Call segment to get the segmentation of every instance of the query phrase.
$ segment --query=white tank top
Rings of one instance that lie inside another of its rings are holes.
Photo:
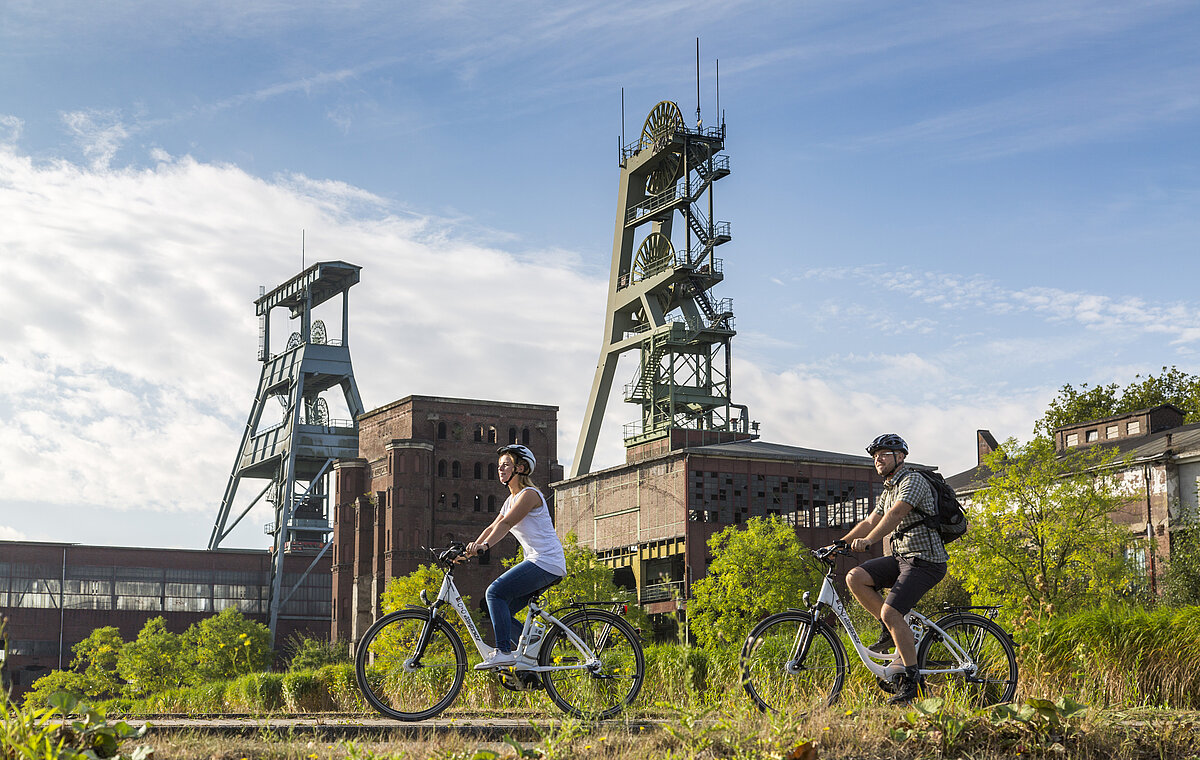
[[[515,497],[527,490],[533,490],[539,498],[541,503],[530,510],[521,521],[512,527],[510,531],[519,542],[523,550],[525,560],[529,560],[542,569],[562,577],[567,574],[564,550],[554,528],[545,499],[540,490],[534,487],[528,487],[514,495],[510,495],[503,504],[500,512],[502,516],[507,514]]]

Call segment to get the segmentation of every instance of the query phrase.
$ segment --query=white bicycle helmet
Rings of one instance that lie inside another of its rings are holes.
[[[536,458],[530,449],[524,445],[516,444],[508,444],[497,449],[497,456],[501,456],[505,454],[510,454],[515,458],[519,458],[525,460],[528,466],[528,474],[532,474],[536,466]]]

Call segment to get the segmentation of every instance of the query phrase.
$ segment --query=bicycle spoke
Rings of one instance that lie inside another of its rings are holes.
[[[834,704],[841,689],[846,669],[845,655],[837,638],[826,626],[814,626],[806,613],[786,613],[766,619],[751,633],[743,650],[741,663],[744,689],[761,709],[779,712],[784,711],[805,713],[819,706]]]
[[[539,657],[539,663],[543,666],[567,668],[543,672],[543,682],[550,697],[560,709],[577,717],[602,719],[614,715],[635,699],[644,678],[644,658],[636,633],[623,621],[607,612],[589,610],[578,612],[564,619],[563,623],[588,646],[599,660],[598,664],[592,663],[587,653],[580,650],[560,628],[551,629]]]
[[[356,675],[360,687],[371,706],[385,716],[403,720],[421,720],[440,713],[452,702],[461,687],[466,669],[466,658],[462,643],[450,627],[441,621],[434,625],[423,651],[417,656],[416,650],[423,629],[428,623],[424,611],[403,611],[383,618],[371,627],[360,642],[356,660]]]
[[[968,672],[948,673],[934,673],[926,675],[926,689],[928,693],[950,699],[960,699],[970,707],[981,707],[1013,700],[1016,691],[1018,672],[1015,654],[1006,634],[992,622],[980,616],[970,614],[942,620],[937,623],[953,641],[965,651],[969,661],[963,664],[955,655],[953,648],[944,641],[933,635],[923,642],[919,654],[922,669],[948,670],[966,667]]]

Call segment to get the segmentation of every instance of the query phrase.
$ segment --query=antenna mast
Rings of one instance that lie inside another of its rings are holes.
[[[700,40],[698,36],[696,39],[696,82],[697,98],[696,121],[696,128],[700,129],[702,125],[700,95]]]

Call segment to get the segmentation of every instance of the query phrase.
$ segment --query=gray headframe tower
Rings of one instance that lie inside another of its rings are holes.
[[[726,126],[687,128],[677,103],[663,100],[650,111],[638,140],[621,148],[619,189],[605,327],[600,354],[570,477],[589,473],[619,355],[634,348],[640,351],[639,369],[624,390],[625,401],[641,405],[641,421],[624,426],[624,439],[627,447],[669,436],[676,429],[751,433],[747,407],[733,404],[730,393],[730,342],[735,333],[731,299],[715,300],[710,290],[723,279],[722,259],[715,258],[716,247],[731,240],[729,223],[714,221],[714,184],[729,174],[729,157],[723,154]],[[682,219],[682,235],[672,233],[677,212]]]
[[[290,591],[282,592],[283,564],[285,554],[316,554],[302,579],[329,549],[331,529],[329,521],[327,478],[336,459],[358,457],[357,419],[364,410],[354,378],[348,344],[348,289],[359,281],[361,267],[340,261],[318,262],[255,301],[260,324],[259,358],[263,372],[209,543],[214,550],[264,495],[274,507],[275,519],[266,529],[273,537],[273,555],[269,605],[269,625],[273,641],[280,612],[299,582]],[[299,324],[280,353],[272,354],[270,346],[270,312],[273,308],[284,307]],[[313,320],[313,309],[341,294],[341,339],[329,339],[322,320]],[[230,513],[242,478],[267,479],[267,484],[230,524]],[[329,406],[322,393],[340,385],[351,420],[330,420]],[[265,408],[277,402],[284,408],[280,422],[260,428]]]

